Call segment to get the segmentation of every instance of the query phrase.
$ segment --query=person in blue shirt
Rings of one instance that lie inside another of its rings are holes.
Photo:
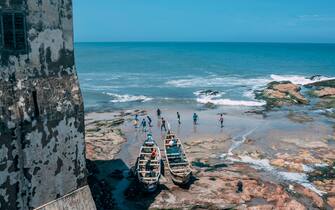
[[[146,121],[144,118],[141,123],[142,129],[143,127],[143,132],[146,132]]]
[[[193,121],[194,125],[196,125],[198,120],[198,116],[195,112],[193,115]]]

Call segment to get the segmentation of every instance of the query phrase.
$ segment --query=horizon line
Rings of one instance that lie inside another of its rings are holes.
[[[244,43],[248,44],[252,43],[259,44],[335,44],[335,42],[275,42],[269,41],[271,42],[255,41],[135,41],[131,40],[133,41],[74,41],[75,44],[86,43],[239,43],[243,44]]]

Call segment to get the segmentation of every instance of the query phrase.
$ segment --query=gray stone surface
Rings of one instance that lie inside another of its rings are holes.
[[[0,0],[1,11],[10,10],[24,11],[26,15],[27,41],[27,52],[13,52],[1,50],[0,57],[0,209],[28,209],[35,208],[65,195],[77,189],[86,185],[86,177],[84,131],[84,118],[83,103],[74,63],[73,31],[72,16],[72,0]]]
[[[46,204],[40,207],[36,208],[36,210],[92,210],[96,209],[91,194],[90,188],[87,186],[85,186],[58,199],[52,202]]]

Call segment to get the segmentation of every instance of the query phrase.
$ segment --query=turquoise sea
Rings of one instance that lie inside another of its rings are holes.
[[[298,84],[305,84],[311,82],[311,76],[320,75],[313,80],[321,80],[335,77],[335,44],[296,44],[274,43],[159,43],[152,42],[142,43],[132,42],[130,43],[75,43],[75,49],[77,70],[84,98],[86,110],[106,110],[173,105],[199,106],[208,102],[221,106],[261,106],[264,102],[255,100],[253,91],[261,88],[269,82],[274,81],[288,80]],[[204,90],[218,91],[214,93],[204,93]]]

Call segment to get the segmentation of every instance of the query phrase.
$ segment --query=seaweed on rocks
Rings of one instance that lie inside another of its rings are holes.
[[[330,180],[334,180],[335,178],[335,160],[332,165],[327,166],[317,167],[315,170],[309,173],[308,174],[308,180],[312,182],[313,181],[319,181]]]

